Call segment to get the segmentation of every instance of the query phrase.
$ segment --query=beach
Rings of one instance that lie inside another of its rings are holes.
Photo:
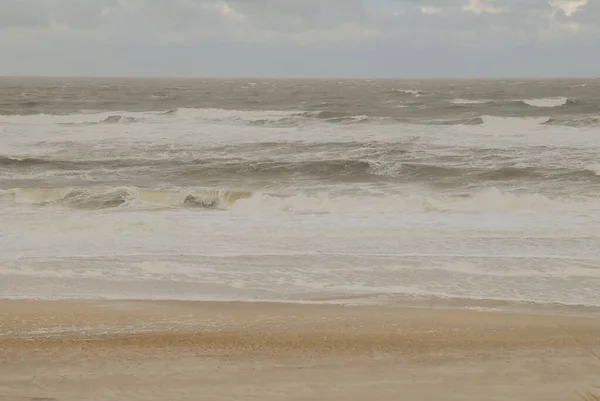
[[[492,312],[450,309],[263,303],[155,301],[5,301],[0,301],[0,400],[8,400],[211,400],[364,400],[427,399],[450,400],[577,400],[579,394],[600,384],[600,362],[591,354],[600,344],[600,319],[593,317]]]

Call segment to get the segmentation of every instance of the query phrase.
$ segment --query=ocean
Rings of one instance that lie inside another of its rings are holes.
[[[200,79],[0,78],[0,298],[71,299],[158,299],[380,303],[412,299],[490,300],[541,304],[600,306],[600,80],[464,80]]]

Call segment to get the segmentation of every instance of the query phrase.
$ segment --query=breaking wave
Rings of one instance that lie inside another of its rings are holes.
[[[481,117],[482,121],[482,125],[491,126],[518,127],[525,127],[538,125],[546,123],[551,117],[502,117],[485,115]]]
[[[298,145],[297,152],[328,152],[361,153],[357,158],[337,158],[313,160],[271,160],[267,159],[249,160],[215,158],[202,160],[179,160],[175,157],[160,159],[131,159],[83,160],[75,161],[27,158],[0,157],[0,165],[13,172],[47,175],[50,171],[69,172],[84,171],[88,174],[100,171],[106,172],[127,170],[132,177],[138,174],[145,176],[148,171],[161,171],[162,180],[193,179],[196,183],[206,179],[218,180],[234,176],[281,180],[296,179],[325,180],[331,182],[401,182],[422,183],[427,185],[459,188],[470,185],[500,181],[521,181],[535,183],[555,181],[599,184],[600,178],[593,169],[577,167],[551,167],[515,165],[498,154],[497,150],[482,149],[470,151],[470,155],[487,159],[490,163],[495,160],[506,165],[471,165],[461,162],[451,166],[441,156],[426,163],[413,161],[407,144],[386,145],[382,143],[369,148],[367,144],[351,143],[343,143],[339,148],[329,148],[315,144]],[[286,145],[274,143],[270,151]],[[287,145],[286,151],[292,152],[296,149]]]
[[[388,92],[392,92],[399,93],[405,95],[419,96],[425,92],[423,92],[418,90],[410,89],[389,89]]]
[[[238,201],[232,205],[232,209],[238,211],[282,211],[302,213],[377,212],[381,213],[410,211],[425,212],[482,212],[487,211],[500,212],[533,210],[596,209],[600,206],[599,202],[576,202],[566,199],[553,199],[537,193],[527,194],[519,194],[499,191],[495,186],[465,197],[451,196],[445,197],[441,195],[431,196],[419,194],[404,194],[380,196],[344,196],[332,197],[327,194],[311,195],[300,194],[286,197],[256,193],[251,197]]]
[[[460,105],[467,105],[480,104],[484,104],[489,102],[491,101],[485,100],[474,100],[468,99],[457,98],[450,100],[450,103]]]
[[[7,168],[21,168],[44,167],[48,167],[58,169],[77,169],[81,167],[80,163],[76,162],[69,161],[53,160],[49,160],[40,158],[36,158],[22,157],[24,158],[5,156],[0,156],[0,166]]]
[[[123,124],[139,122],[140,120],[139,118],[117,115],[113,115],[107,117],[98,123],[103,124]]]
[[[372,120],[381,120],[381,118],[374,117],[368,112],[357,113],[351,112],[319,110],[315,111],[260,111],[238,110],[214,109],[199,109],[182,108],[175,109],[162,113],[162,115],[198,119],[204,122],[230,122],[247,123],[253,125],[277,126],[294,125],[312,120],[334,123],[349,123],[366,122]]]
[[[526,126],[537,125],[560,126],[576,128],[596,127],[600,125],[600,117],[587,117],[565,118],[541,117],[505,117],[486,115],[479,117],[457,119],[430,121],[429,124],[436,125],[508,125],[512,126],[519,125]]]
[[[582,118],[565,119],[555,118],[551,118],[543,124],[550,125],[572,127],[576,128],[593,127],[600,126],[600,117],[580,117]]]
[[[327,122],[333,123],[356,122],[365,122],[371,120],[381,121],[384,119],[371,116],[368,112],[364,112],[364,114],[357,114],[344,112],[326,111],[314,111],[312,112],[306,112],[296,115],[305,118],[323,120]]]
[[[60,205],[84,209],[105,209],[144,204],[149,205],[168,207],[182,207],[212,209],[225,209],[238,200],[252,196],[249,192],[221,190],[189,190],[177,191],[144,189],[135,187],[117,187],[115,188],[25,188],[0,191],[0,199],[10,199],[16,203],[42,206],[55,205]]]
[[[127,124],[136,123],[144,120],[144,113],[138,113],[137,117],[119,114],[93,113],[79,113],[77,114],[60,115],[48,114],[18,115],[0,116],[0,123],[8,123],[32,125],[63,125],[67,126],[72,125],[79,126],[109,124]]]
[[[65,115],[43,114],[13,115],[0,115],[0,124],[85,126],[90,125],[125,125],[143,122],[166,124],[170,124],[176,121],[184,121],[188,123],[248,125],[271,127],[295,127],[322,123],[339,124],[395,124],[458,125],[482,125],[486,116],[499,116],[496,118],[525,118],[529,115],[539,117],[544,110],[548,110],[548,119],[555,118],[556,125],[579,127],[591,126],[598,124],[598,118],[584,115],[596,112],[598,108],[592,103],[579,103],[573,99],[561,98],[510,100],[466,99],[457,98],[437,103],[428,104],[424,103],[393,105],[375,109],[363,108],[358,105],[346,105],[342,103],[329,103],[311,106],[306,110],[248,110],[205,108],[178,108],[165,111],[130,112],[83,112]],[[577,116],[568,116],[576,112]],[[576,105],[582,107],[570,107]]]
[[[269,211],[302,213],[389,212],[417,211],[424,212],[463,212],[496,211],[500,212],[534,210],[575,210],[598,209],[600,205],[597,201],[578,202],[567,199],[553,199],[538,193],[520,194],[501,191],[494,187],[466,196],[425,195],[416,193],[398,194],[390,194],[379,196],[334,196],[328,193],[306,194],[301,193],[288,195],[257,193],[223,190],[154,190],[131,187],[97,189],[79,188],[22,189],[0,191],[0,200],[41,207],[46,206],[59,206],[90,210],[144,206],[231,210],[239,212],[254,212]]]
[[[528,99],[524,99],[520,101],[532,107],[551,108],[563,106],[569,104],[574,104],[575,102],[567,98],[563,97],[558,97],[554,98],[546,98]]]
[[[517,126],[528,127],[536,125],[545,124],[552,118],[548,117],[511,117],[487,115],[483,115],[478,117],[471,117],[454,119],[438,120],[432,120],[427,122],[428,125],[444,125],[453,126],[457,125],[472,126],[508,126],[513,127]]]
[[[467,110],[469,108],[476,108],[477,110],[490,111],[497,109],[503,110],[508,108],[515,109],[520,109],[524,111],[528,109],[545,108],[550,109],[578,105],[580,102],[564,97],[560,97],[556,98],[541,98],[531,99],[509,100],[475,99],[471,99],[455,98],[448,101],[454,107]]]

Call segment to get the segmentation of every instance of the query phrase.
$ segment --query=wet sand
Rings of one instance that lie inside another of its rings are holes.
[[[104,302],[70,301],[20,301],[0,301],[0,400],[290,400],[579,400],[578,394],[600,385],[600,363],[591,353],[600,349],[600,318],[470,311],[466,310],[372,306],[300,305],[296,304],[151,301]]]

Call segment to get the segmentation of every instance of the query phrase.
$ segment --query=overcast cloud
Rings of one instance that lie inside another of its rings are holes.
[[[600,0],[0,0],[0,75],[91,75],[292,76],[587,76],[600,75]]]

